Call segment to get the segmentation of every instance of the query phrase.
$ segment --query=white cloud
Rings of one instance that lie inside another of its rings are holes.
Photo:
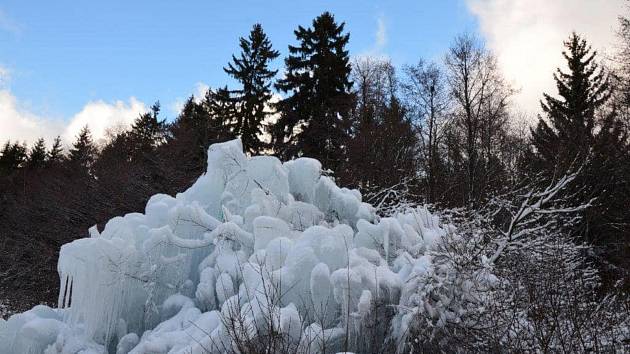
[[[107,138],[108,132],[114,132],[129,128],[136,118],[142,113],[148,110],[146,104],[131,96],[127,101],[119,100],[108,102],[101,100],[90,101],[77,113],[69,117],[54,119],[38,114],[31,108],[12,93],[9,87],[10,71],[0,64],[0,145],[7,140],[25,142],[29,145],[42,136],[50,146],[55,136],[60,136],[66,145],[70,145],[84,126],[88,126],[95,141],[101,143]],[[17,32],[20,28],[0,9],[0,30]],[[195,102],[201,102],[210,86],[202,82],[197,82],[191,90]],[[186,99],[180,97],[166,106],[175,116],[180,113]]]
[[[95,141],[102,142],[106,137],[108,130],[127,129],[139,115],[147,110],[146,105],[133,97],[129,98],[128,102],[118,100],[112,103],[105,102],[101,100],[88,102],[81,110],[67,120],[53,119],[34,113],[32,109],[23,103],[13,94],[8,86],[9,71],[0,65],[0,144],[8,140],[23,142],[31,144],[40,137],[44,138],[49,145],[56,136],[61,136],[65,144],[72,144],[80,130],[87,124]]]
[[[531,112],[539,112],[539,102],[543,92],[556,93],[552,75],[556,68],[562,65],[562,43],[573,30],[583,35],[591,45],[601,53],[614,43],[615,29],[618,15],[623,14],[625,1],[619,0],[467,0],[468,6],[472,13],[478,17],[481,31],[487,41],[489,46],[497,55],[499,63],[507,78],[513,82],[522,91],[516,98],[517,103],[524,109]]]
[[[46,120],[32,113],[28,108],[21,104],[8,88],[8,84],[10,76],[9,70],[0,65],[0,144],[8,140],[31,143],[41,136],[50,141],[54,136],[55,132],[58,132],[62,128],[62,124],[53,120]]]
[[[63,123],[58,121],[47,120],[32,113],[25,107],[20,104],[14,95],[7,89],[2,89],[0,92],[0,144],[8,140],[31,143],[40,137],[44,138],[50,142],[63,128]]]
[[[62,133],[62,139],[67,142],[72,142],[83,127],[87,125],[89,128],[95,141],[103,140],[107,135],[108,130],[124,129],[130,126],[140,114],[147,111],[146,105],[135,98],[131,97],[128,102],[118,100],[112,103],[108,103],[101,100],[88,102],[81,111],[74,115]]]
[[[113,129],[128,128],[138,116],[141,113],[147,110],[145,104],[132,97],[126,102],[120,100],[112,103],[101,101],[92,101],[87,103],[80,112],[74,115],[68,120],[52,119],[44,117],[34,113],[27,107],[20,103],[18,99],[7,89],[0,89],[0,144],[8,140],[31,143],[42,136],[49,145],[56,136],[60,135],[66,145],[71,144],[83,126],[88,125],[95,141],[102,142],[108,130]]]

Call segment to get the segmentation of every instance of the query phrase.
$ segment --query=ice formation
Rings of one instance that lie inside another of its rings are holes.
[[[91,227],[88,238],[76,240],[61,247],[58,265],[61,287],[57,309],[39,306],[0,323],[0,353],[194,353],[223,352],[228,348],[235,348],[234,338],[254,338],[261,333],[281,333],[300,351],[342,351],[340,340],[352,328],[349,323],[368,316],[376,302],[398,305],[408,279],[430,266],[430,260],[424,254],[438,243],[448,231],[425,209],[419,208],[392,217],[378,218],[372,206],[363,202],[358,191],[338,187],[331,178],[322,175],[320,162],[303,157],[284,163],[273,157],[246,157],[239,139],[211,146],[208,153],[208,170],[189,189],[175,197],[159,194],[149,198],[144,214],[133,213],[111,219],[102,231]]]

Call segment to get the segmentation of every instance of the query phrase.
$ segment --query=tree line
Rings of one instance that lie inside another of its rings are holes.
[[[581,169],[570,195],[578,202],[592,201],[592,205],[569,231],[578,239],[595,245],[599,253],[593,256],[608,273],[627,276],[630,268],[627,256],[630,245],[630,142],[628,136],[630,105],[630,21],[620,17],[618,53],[607,66],[581,35],[572,33],[565,42],[563,53],[568,69],[554,72],[557,92],[543,94],[537,123],[530,128],[522,114],[517,113],[512,101],[516,91],[501,74],[495,55],[472,35],[457,36],[441,62],[421,61],[398,69],[387,59],[369,57],[351,58],[347,46],[351,36],[332,14],[324,12],[307,27],[300,26],[294,31],[296,43],[289,46],[281,78],[271,65],[280,56],[260,24],[254,25],[248,36],[239,39],[240,50],[222,70],[236,81],[237,87],[210,88],[202,98],[189,97],[179,115],[169,123],[161,114],[159,102],[138,117],[127,131],[110,132],[106,143],[98,147],[86,125],[66,153],[58,137],[49,150],[42,138],[30,146],[9,140],[0,151],[0,238],[2,242],[2,289],[19,289],[11,294],[0,294],[6,298],[24,297],[23,307],[53,299],[56,293],[55,263],[59,246],[73,238],[85,236],[87,227],[126,212],[141,211],[149,197],[156,193],[177,193],[191,184],[205,169],[207,149],[210,144],[240,137],[248,154],[273,154],[285,160],[302,156],[317,158],[340,183],[361,189],[367,200],[380,206],[404,200],[460,208],[476,209],[495,195],[505,193],[527,183],[551,184],[568,170]],[[27,265],[28,275],[16,270]]]

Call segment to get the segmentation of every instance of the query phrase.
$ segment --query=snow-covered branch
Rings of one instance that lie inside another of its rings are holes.
[[[504,208],[508,209],[512,216],[506,231],[501,231],[502,237],[497,241],[498,245],[492,256],[488,259],[490,263],[495,263],[498,258],[519,239],[528,235],[532,235],[553,225],[557,221],[553,219],[553,215],[577,213],[584,210],[592,205],[593,200],[577,206],[558,206],[556,205],[564,199],[558,195],[581,173],[581,168],[574,172],[567,173],[558,180],[551,183],[543,190],[536,190],[535,185],[531,184],[525,187],[528,192],[524,195],[519,207],[513,212],[512,201],[504,199],[494,203]]]

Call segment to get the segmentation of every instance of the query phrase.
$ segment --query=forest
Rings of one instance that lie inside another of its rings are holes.
[[[347,48],[351,37],[343,22],[327,11],[294,31],[295,39],[283,59],[259,23],[239,39],[240,51],[228,59],[223,70],[237,84],[209,89],[203,97],[189,97],[177,117],[165,117],[158,101],[130,127],[110,130],[105,144],[95,143],[87,125],[66,149],[60,137],[49,143],[42,138],[29,146],[15,138],[0,147],[0,294],[6,317],[40,304],[56,306],[61,282],[57,263],[62,245],[103,229],[109,218],[143,210],[154,194],[181,194],[212,168],[211,145],[239,138],[246,156],[274,156],[285,162],[309,156],[321,162],[321,175],[340,187],[358,189],[363,201],[373,206],[375,218],[397,217],[417,207],[438,217],[444,225],[455,225],[457,238],[443,225],[446,241],[430,251],[436,275],[420,284],[411,279],[400,289],[408,307],[421,296],[434,308],[412,312],[417,316],[383,330],[377,324],[369,329],[378,343],[359,349],[346,329],[342,349],[360,352],[414,351],[425,352],[521,351],[551,352],[622,351],[630,345],[630,110],[630,18],[620,15],[617,27],[617,44],[608,55],[600,55],[580,33],[567,33],[563,52],[564,64],[552,74],[558,90],[540,93],[540,108],[536,117],[521,113],[512,101],[518,90],[503,76],[493,52],[477,36],[466,33],[456,36],[441,61],[422,60],[398,67],[384,57],[351,55]],[[290,336],[266,341],[268,352],[295,352]],[[243,341],[235,352],[260,352],[234,330],[233,342]],[[497,282],[491,286],[477,278],[489,268]],[[395,264],[386,246],[382,261]],[[363,292],[358,294],[359,313],[365,300]],[[271,69],[278,60],[284,60],[281,70]],[[398,317],[386,308],[380,316]],[[341,315],[347,326],[351,316]]]

